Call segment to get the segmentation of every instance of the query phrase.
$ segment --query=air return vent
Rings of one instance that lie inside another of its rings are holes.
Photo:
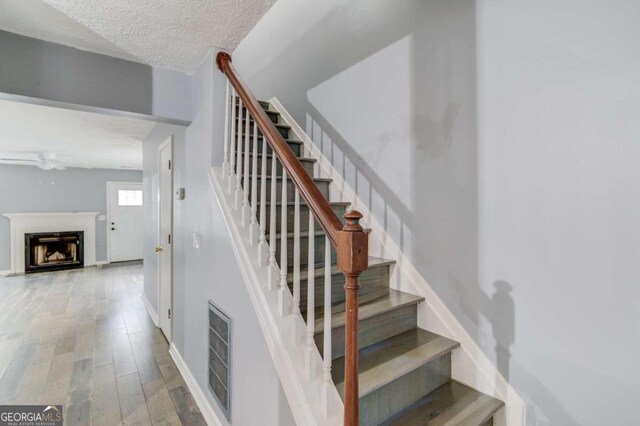
[[[209,386],[210,390],[228,419],[230,421],[230,361],[231,321],[229,317],[209,301],[209,369],[208,373],[209,377]]]

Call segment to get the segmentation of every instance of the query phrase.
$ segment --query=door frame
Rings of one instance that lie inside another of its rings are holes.
[[[174,236],[173,227],[173,183],[174,177],[173,156],[174,156],[173,141],[174,135],[169,135],[166,140],[159,145],[157,149],[158,182],[157,189],[157,212],[156,247],[160,245],[164,246],[161,233],[161,180],[160,175],[162,167],[161,153],[165,148],[169,147],[172,166],[170,170],[171,180],[169,193],[171,194],[170,201],[170,217],[169,226],[171,238],[171,244],[167,244],[169,251],[171,270],[169,277],[170,281],[170,301],[171,316],[169,319],[171,331],[170,332],[171,336],[164,336],[170,344],[173,342],[173,320],[174,316],[173,307],[173,270],[174,272],[173,251]],[[160,315],[162,315],[161,300],[162,295],[161,280],[161,263],[159,255],[156,255],[157,264],[156,271],[157,304],[158,310],[158,326],[162,331],[160,320]]]
[[[111,195],[113,186],[120,185],[139,185],[143,191],[143,200],[144,198],[144,193],[143,182],[134,182],[112,181],[106,181],[106,217],[105,230],[107,234],[106,242],[107,246],[106,247],[107,251],[106,256],[106,263],[109,264],[111,263],[111,234],[110,230],[111,214]],[[144,208],[144,201],[143,203],[143,210]],[[143,221],[144,219],[144,213],[143,215]]]

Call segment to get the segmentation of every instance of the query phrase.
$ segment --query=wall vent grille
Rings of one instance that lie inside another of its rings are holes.
[[[228,420],[230,420],[230,365],[231,319],[209,300],[209,331],[208,378],[209,388],[212,394],[219,404]]]

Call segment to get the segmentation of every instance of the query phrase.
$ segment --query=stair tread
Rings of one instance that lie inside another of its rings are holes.
[[[360,297],[358,316],[359,321],[369,318],[409,305],[419,303],[425,298],[407,293],[391,289],[387,289],[381,292],[376,292]],[[345,322],[345,306],[344,301],[331,306],[332,315],[331,324],[332,329],[338,328],[344,326]],[[324,307],[319,307],[315,313],[315,334],[322,333],[324,329]]]
[[[332,182],[333,180],[329,178],[312,178],[314,182]],[[265,180],[269,180],[273,179],[273,176],[268,175]],[[282,180],[282,176],[276,176],[275,179],[278,180]],[[287,180],[291,182],[291,178],[287,176]],[[258,176],[258,179],[262,179],[262,176]]]
[[[297,144],[302,145],[304,142],[297,140],[287,139],[283,139],[289,144]],[[257,135],[257,139],[263,139],[263,135]],[[253,138],[253,134],[249,137],[252,139]],[[244,132],[243,134],[243,139],[244,137]],[[236,134],[237,136],[237,131]]]
[[[351,205],[351,202],[345,201],[330,201],[329,203],[333,206],[346,206]],[[292,201],[288,201],[286,204],[289,206],[293,206],[296,204]],[[277,206],[282,205],[282,201],[277,201],[276,204]],[[270,205],[271,203],[272,202],[269,201],[265,202],[265,205]],[[301,200],[301,205],[302,207],[303,203]],[[258,204],[260,203],[258,200]]]
[[[386,259],[374,257],[368,257],[368,269],[390,265],[396,262],[393,260]],[[324,276],[324,265],[320,266],[316,265],[314,273],[315,277],[320,277]],[[308,265],[301,265],[300,275],[302,279],[306,279],[308,274]],[[332,275],[333,274],[341,273],[336,264],[332,264],[331,271]],[[293,272],[289,272],[286,279],[290,282],[293,282]]]
[[[499,400],[477,391],[467,386],[453,380],[438,388],[406,409],[384,422],[384,426],[399,425],[419,425],[440,426],[445,425],[468,426],[480,426],[486,422],[505,404]]]
[[[317,162],[318,160],[314,158],[302,157],[296,157],[299,161],[312,162]],[[267,158],[271,158],[274,156],[271,154],[267,154],[266,156]],[[264,156],[260,153],[259,153],[255,156],[260,157]],[[253,157],[253,153],[249,153],[249,156]]]
[[[278,111],[267,109],[265,109],[265,112],[270,113],[276,115],[280,115],[282,114]],[[243,105],[243,109],[246,109],[246,106]]]
[[[277,123],[271,122],[274,126],[289,129],[291,129],[291,126],[287,124],[283,123]],[[246,122],[246,119],[243,117],[242,121],[245,122]]]
[[[390,383],[458,347],[459,343],[447,338],[419,328],[415,328],[370,346],[364,348],[359,351],[359,396],[362,397]],[[344,356],[333,361],[334,381],[341,395],[343,394],[344,366]]]

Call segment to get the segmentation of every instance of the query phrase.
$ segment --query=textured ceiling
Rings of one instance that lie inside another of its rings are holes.
[[[276,0],[0,0],[0,29],[81,49],[137,61],[164,68],[191,73],[201,61],[208,48],[213,47],[233,50]]]
[[[0,100],[0,158],[28,158],[32,155],[52,153],[56,154],[56,161],[67,167],[78,167],[120,169],[142,169],[142,142],[156,123],[132,118],[99,114]]]

